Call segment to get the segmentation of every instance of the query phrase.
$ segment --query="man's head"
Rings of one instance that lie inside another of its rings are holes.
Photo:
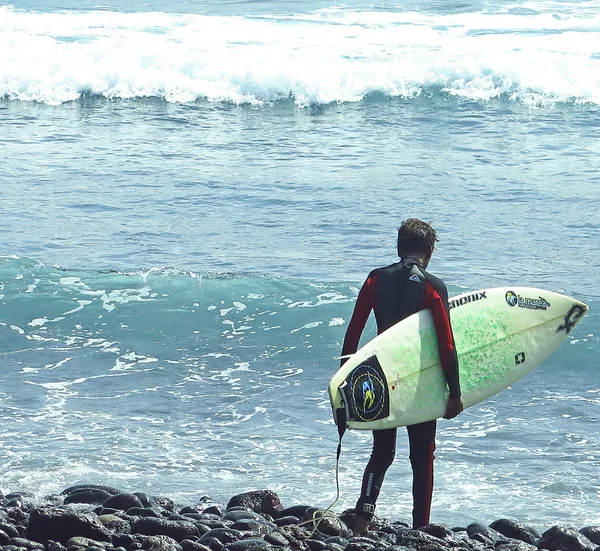
[[[437,240],[436,231],[427,223],[415,218],[410,218],[403,221],[398,231],[397,249],[398,255],[402,258],[409,257],[415,257],[423,261],[424,265],[426,266],[435,248],[435,243]]]

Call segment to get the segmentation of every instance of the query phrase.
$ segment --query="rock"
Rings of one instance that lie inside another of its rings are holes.
[[[251,519],[257,520],[258,519],[265,519],[260,514],[254,511],[245,509],[237,509],[228,511],[221,517],[226,520],[230,520],[236,522],[240,520]]]
[[[113,533],[126,534],[131,532],[131,525],[128,521],[117,516],[113,514],[106,515],[100,515],[99,518],[100,522],[110,531]]]
[[[495,551],[536,551],[537,547],[536,546],[517,539],[512,539],[506,542],[500,543],[495,547]]]
[[[44,549],[44,544],[23,538],[17,537],[10,540],[8,544],[27,549],[27,550],[32,551],[38,549]]]
[[[265,550],[270,548],[270,546],[265,540],[257,538],[249,538],[230,543],[223,548],[228,551],[248,551],[252,549],[256,551],[261,550]]]
[[[324,548],[325,550],[326,545],[323,541],[317,540],[310,538],[307,539],[303,541],[308,545],[310,551],[323,551]]]
[[[272,531],[264,536],[265,541],[272,545],[276,547],[284,547],[289,546],[290,542],[281,532],[277,531]]]
[[[192,538],[198,536],[198,530],[195,524],[191,522],[178,520],[168,520],[160,518],[146,517],[137,519],[133,524],[132,531],[135,533],[152,536],[164,535],[169,537],[178,542],[183,540]]]
[[[450,545],[448,542],[442,539],[431,535],[420,530],[408,530],[404,531],[399,531],[397,538],[397,545],[419,549],[426,548],[449,549]]]
[[[211,551],[209,547],[201,543],[191,540],[183,540],[180,544],[183,550],[184,551]]]
[[[441,539],[452,538],[454,534],[451,530],[444,526],[440,524],[429,524],[429,525],[422,527],[418,529],[420,531]]]
[[[301,520],[299,518],[294,516],[288,515],[289,516],[280,517],[276,519],[274,519],[274,524],[279,527],[287,526],[292,525],[298,524]]]
[[[211,506],[210,506],[203,510],[204,513],[211,514],[215,514],[219,516],[223,516],[224,513],[221,507],[222,506],[215,505]]]
[[[44,543],[50,539],[65,544],[71,538],[77,536],[87,537],[99,541],[110,541],[111,537],[110,533],[98,519],[97,515],[90,513],[78,513],[69,510],[42,506],[31,510],[25,537],[31,540]]]
[[[507,537],[514,539],[520,540],[532,545],[536,545],[539,538],[528,528],[523,524],[517,521],[509,519],[500,519],[493,522],[490,526],[490,528]]]
[[[504,537],[504,536],[495,530],[489,527],[479,523],[472,523],[467,526],[466,531],[470,539],[483,543],[487,546],[493,545]]]
[[[155,504],[157,504],[154,500],[154,503],[152,499],[148,494],[139,492],[136,492],[132,494],[134,495],[139,499],[142,504],[143,507],[151,507]]]
[[[7,522],[0,522],[0,530],[1,530],[7,534],[10,538],[13,538],[20,537],[20,534],[16,527],[12,524]]]
[[[9,535],[4,531],[0,529],[0,546],[8,545],[10,539],[11,539]]]
[[[580,533],[587,537],[593,544],[600,545],[600,526],[590,526],[580,529]]]
[[[126,511],[127,515],[132,516],[151,517],[158,518],[162,518],[160,511],[152,507],[151,508],[139,507],[132,507]]]
[[[573,529],[564,527],[554,526],[542,534],[537,544],[538,549],[546,549],[552,551],[594,551],[597,545],[592,543],[587,537]]]
[[[142,544],[142,548],[149,551],[182,551],[182,547],[178,542],[171,538],[165,535],[155,535],[153,536],[149,536],[145,538]]]
[[[234,495],[229,501],[226,508],[228,510],[234,507],[244,507],[261,514],[265,513],[275,517],[279,516],[279,513],[283,508],[279,498],[275,492],[268,490],[256,490]]]
[[[210,546],[211,539],[215,538],[220,541],[224,545],[236,541],[242,538],[242,533],[238,530],[227,528],[215,528],[206,533],[198,539],[198,542]]]
[[[90,547],[94,547],[102,549],[106,548],[104,542],[98,542],[89,538],[81,537],[73,537],[68,540],[67,545],[68,548],[75,547],[83,549],[86,549]]]
[[[269,523],[263,519],[240,519],[234,523],[230,528],[241,531],[246,531],[255,533],[263,535],[275,529],[277,527],[274,523]]]
[[[110,493],[102,489],[94,488],[80,488],[82,489],[75,490],[67,495],[64,500],[64,504],[80,503],[85,504],[103,504],[111,495]]]
[[[143,504],[139,497],[133,494],[125,493],[120,493],[111,496],[103,502],[103,507],[112,508],[121,510],[125,511],[133,507],[137,507],[144,508]]]
[[[106,485],[88,484],[80,484],[78,485],[74,485],[67,488],[61,492],[61,495],[69,495],[75,492],[82,490],[92,489],[105,491],[109,494],[116,494],[120,493],[120,491],[112,487]]]

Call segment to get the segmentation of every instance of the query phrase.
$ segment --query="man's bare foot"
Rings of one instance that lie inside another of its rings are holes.
[[[370,520],[362,516],[357,516],[356,519],[353,530],[353,536],[361,536],[366,534],[369,526]]]

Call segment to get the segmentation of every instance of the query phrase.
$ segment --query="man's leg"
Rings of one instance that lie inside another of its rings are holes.
[[[413,472],[413,528],[419,528],[429,524],[431,503],[433,490],[433,466],[435,446],[436,424],[435,420],[407,427],[410,447],[410,459]]]
[[[377,430],[373,432],[373,448],[370,459],[366,467],[363,477],[361,495],[356,506],[357,521],[354,532],[358,534],[366,532],[369,521],[372,519],[375,508],[375,504],[377,499],[387,470],[392,463],[395,457],[397,429],[393,429]]]

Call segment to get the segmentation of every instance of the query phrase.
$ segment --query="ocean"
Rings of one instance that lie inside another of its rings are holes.
[[[0,0],[0,492],[25,491],[37,499],[77,483],[97,483],[169,497],[188,506],[207,496],[223,504],[235,493],[255,489],[274,489],[285,505],[307,504],[325,508],[336,498],[335,457],[337,434],[326,393],[358,290],[371,269],[393,262],[396,229],[403,219],[415,216],[431,222],[441,238],[429,268],[446,282],[451,294],[498,286],[534,286],[571,295],[589,304],[591,311],[554,355],[515,385],[454,419],[439,421],[432,521],[456,526],[508,517],[541,529],[557,524],[578,527],[600,523],[599,438],[600,233],[600,1],[474,0],[453,1],[273,0]],[[392,520],[411,521],[411,478],[405,431],[400,431],[396,461],[386,476],[377,513]],[[369,432],[348,431],[340,460],[338,513],[355,505],[372,441]],[[376,334],[371,319],[362,342]]]

